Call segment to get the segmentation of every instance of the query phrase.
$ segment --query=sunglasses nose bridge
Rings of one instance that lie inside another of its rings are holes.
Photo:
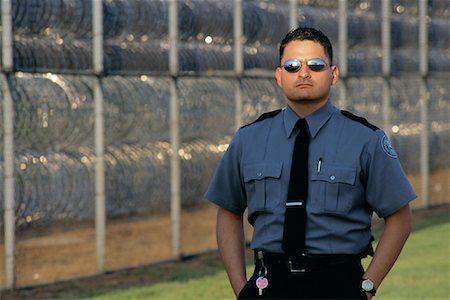
[[[300,76],[302,77],[309,76],[309,74],[311,70],[307,64],[306,62],[300,62],[300,66],[296,72]]]

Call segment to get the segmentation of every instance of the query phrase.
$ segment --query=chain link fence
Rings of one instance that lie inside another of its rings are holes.
[[[262,113],[285,105],[285,100],[273,77],[273,71],[278,63],[278,43],[293,24],[318,28],[329,36],[335,48],[335,60],[342,69],[342,78],[330,97],[337,105],[361,115],[388,132],[419,198],[413,206],[424,207],[450,201],[450,71],[450,8],[447,0],[418,1],[244,0],[227,1],[211,0],[171,1],[167,0],[14,0],[2,2],[2,32],[5,37],[5,18],[10,16],[12,39],[12,68],[8,69],[3,55],[0,85],[3,104],[0,108],[0,157],[0,213],[6,217],[0,219],[0,288],[35,285],[155,262],[215,249],[215,209],[202,197],[209,180],[233,133],[238,126],[253,121]],[[98,74],[93,63],[94,17],[93,3],[101,1],[103,71]],[[171,38],[171,7],[176,4],[176,74],[170,71],[174,44]],[[13,211],[14,246],[8,244],[8,208]],[[8,148],[13,140],[13,177],[8,179]],[[12,102],[12,139],[8,139],[8,105],[8,95]],[[106,232],[99,231],[102,221],[95,214],[103,210],[106,217]],[[13,182],[13,208],[8,204],[6,189]],[[102,111],[97,111],[96,88],[100,88]],[[426,45],[421,45],[421,26],[426,26]],[[104,191],[104,206],[98,204],[99,187]],[[389,22],[388,33],[382,29],[382,20],[387,15]],[[100,161],[104,171],[102,180],[96,164]],[[242,18],[236,19],[236,6],[240,6]],[[420,47],[427,49],[425,58],[417,52]],[[99,127],[103,143],[99,144],[96,133]],[[383,39],[386,35],[390,38],[387,48]],[[244,69],[240,70],[235,63],[240,60]],[[8,51],[3,38],[3,54]],[[347,25],[346,35],[339,31]],[[426,18],[420,18],[424,8]],[[420,67],[425,60],[425,72]]]

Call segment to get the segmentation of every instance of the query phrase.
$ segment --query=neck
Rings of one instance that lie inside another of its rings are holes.
[[[328,99],[315,102],[317,101],[294,101],[288,100],[287,105],[301,118],[305,118],[325,105],[328,101]]]

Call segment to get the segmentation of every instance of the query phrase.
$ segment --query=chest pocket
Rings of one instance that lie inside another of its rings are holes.
[[[245,183],[249,218],[251,224],[254,219],[256,213],[265,211],[278,204],[280,200],[281,185],[280,180],[282,169],[282,162],[263,162],[261,163],[257,163],[244,166],[243,171],[243,175]]]
[[[312,183],[313,201],[312,205],[319,210],[332,214],[345,214],[349,212],[352,204],[352,193],[354,193],[356,176],[356,168],[344,167],[328,165],[328,166],[322,168],[320,172],[312,174]]]

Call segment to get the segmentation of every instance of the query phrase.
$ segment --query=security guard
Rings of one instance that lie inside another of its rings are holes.
[[[218,205],[217,226],[217,238],[220,253],[232,287],[236,296],[240,299],[371,299],[396,260],[411,231],[411,215],[409,204],[416,196],[405,176],[396,154],[384,132],[364,119],[335,107],[329,99],[330,88],[337,82],[339,75],[338,67],[332,63],[332,47],[330,41],[322,32],[312,28],[298,28],[288,33],[280,45],[280,65],[275,72],[277,82],[287,98],[287,107],[261,116],[258,120],[239,129],[233,138],[214,175],[205,197]],[[304,237],[304,251],[298,255],[288,255],[282,246],[286,212],[294,145],[298,129],[296,124],[299,119],[306,120],[308,142],[306,215]],[[255,250],[255,272],[248,281],[245,270],[245,254],[243,214],[248,207],[248,220],[254,227],[251,248]],[[372,248],[371,220],[373,212],[385,219],[385,226],[375,253]],[[365,272],[361,264],[361,257],[374,254],[371,263]]]

